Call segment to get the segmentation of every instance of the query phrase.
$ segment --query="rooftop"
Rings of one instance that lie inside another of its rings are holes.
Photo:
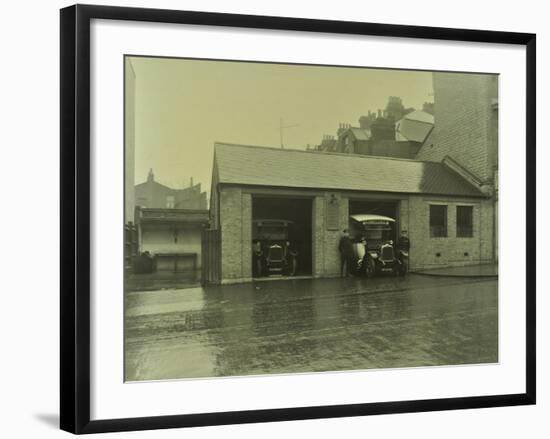
[[[434,124],[434,116],[424,111],[420,110],[415,110],[403,116],[403,119],[412,120],[425,123]]]
[[[320,152],[222,143],[215,143],[215,165],[217,166],[219,183],[245,185],[336,190],[349,190],[419,194],[446,195],[470,197],[486,197],[482,192],[459,175],[441,163],[383,157]]]
[[[165,208],[139,208],[136,217],[136,222],[147,223],[151,222],[158,223],[158,222],[165,223],[187,223],[204,224],[208,222],[209,218],[209,211],[200,209],[187,209]]]
[[[434,117],[430,114],[424,111],[416,110],[406,115],[396,123],[396,140],[401,141],[411,141],[423,143],[424,141],[431,131],[434,125]]]
[[[369,140],[371,136],[371,134],[370,130],[354,127],[349,128],[349,130],[354,134],[355,138],[359,140]]]

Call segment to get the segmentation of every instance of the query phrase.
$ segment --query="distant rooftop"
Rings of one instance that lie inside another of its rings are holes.
[[[409,113],[402,118],[404,119],[413,120],[426,123],[433,124],[434,124],[434,116],[424,111],[420,110],[416,110]]]
[[[396,140],[401,141],[411,141],[421,143],[423,143],[431,131],[434,125],[434,116],[426,112],[420,110],[416,110],[406,115],[396,123]]]
[[[369,140],[371,136],[371,131],[367,129],[365,129],[354,127],[349,128],[349,129],[354,135],[356,139],[361,140]]]
[[[138,208],[137,222],[143,223],[147,222],[162,223],[168,222],[175,223],[207,223],[209,218],[209,211],[204,209],[187,209],[165,208]]]
[[[275,148],[221,143],[215,143],[215,162],[218,172],[219,183],[228,184],[335,190],[351,190],[400,193],[484,197],[482,192],[459,175],[440,163],[382,157]]]

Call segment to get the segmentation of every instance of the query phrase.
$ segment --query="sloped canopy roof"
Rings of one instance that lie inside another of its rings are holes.
[[[216,143],[215,148],[215,163],[218,173],[218,182],[224,184],[251,185],[278,187],[323,189],[332,190],[351,190],[418,194],[450,195],[472,197],[484,197],[483,193],[459,175],[440,163],[371,156],[354,155],[274,148]]]

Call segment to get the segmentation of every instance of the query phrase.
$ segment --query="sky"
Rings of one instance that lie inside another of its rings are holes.
[[[339,123],[349,123],[357,127],[359,116],[385,108],[389,96],[401,96],[404,106],[421,109],[424,102],[434,102],[431,72],[239,62],[132,57],[130,61],[135,72],[135,185],[146,180],[149,169],[153,169],[155,180],[174,188],[187,187],[192,176],[195,184],[201,182],[203,190],[210,191],[214,142],[280,147],[280,124],[291,127],[284,129],[283,141],[286,148],[305,149],[307,144],[319,144],[324,134],[336,134]]]

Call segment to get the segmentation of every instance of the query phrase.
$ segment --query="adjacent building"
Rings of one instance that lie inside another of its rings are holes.
[[[137,207],[136,212],[136,224],[140,251],[150,256],[154,262],[154,270],[158,275],[169,274],[175,274],[192,282],[200,280],[201,272],[202,231],[207,228],[209,217],[208,210],[199,210],[168,208],[145,208]]]
[[[182,189],[174,189],[162,184],[155,180],[154,174],[152,169],[150,169],[147,179],[144,183],[139,184],[135,186],[135,205],[148,208],[186,209],[203,210],[207,209],[207,194],[201,190],[201,183],[194,184],[191,177],[189,187]]]
[[[491,227],[493,233],[492,244],[493,242],[492,255],[494,260],[498,262],[498,76],[487,74],[460,74],[435,72],[433,76],[435,124],[433,129],[416,156],[418,160],[441,162],[445,163],[482,190],[491,201],[493,208],[483,219],[487,227]],[[454,209],[450,208],[449,215],[453,214]]]
[[[417,154],[418,160],[441,161],[447,157],[451,158],[463,168],[469,171],[480,183],[488,194],[492,194],[495,188],[495,179],[498,172],[498,75],[439,73],[433,73],[435,123],[434,128]]]
[[[130,58],[125,57],[125,67],[124,71],[125,77],[125,131],[124,178],[125,201],[124,212],[124,222],[127,224],[134,221],[134,216],[135,198],[134,194],[135,176],[135,88],[136,76]]]
[[[137,236],[137,246],[141,258],[151,258],[153,274],[161,279],[167,275],[176,275],[191,282],[199,281],[201,277],[202,253],[202,233],[207,227],[209,219],[206,193],[201,190],[201,184],[194,184],[192,178],[188,187],[183,189],[173,189],[156,181],[151,168],[146,182],[139,184],[135,186],[135,229]]]
[[[426,111],[416,110],[409,113],[395,123],[395,139],[398,141],[407,141],[412,143],[416,143],[417,147],[418,147],[416,153],[424,143],[434,127],[434,116]]]
[[[416,110],[404,107],[401,98],[390,96],[385,110],[380,110],[376,113],[370,111],[359,118],[359,126],[355,126],[345,123],[340,123],[337,132],[337,137],[325,135],[320,144],[313,149],[318,151],[333,152],[339,152],[348,154],[369,155],[402,158],[414,158],[432,130],[434,125],[434,116],[429,112],[433,110],[429,103],[424,104],[423,110]]]
[[[124,267],[126,271],[132,270],[133,259],[138,253],[137,237],[134,222],[135,196],[134,193],[135,175],[135,88],[136,76],[130,58],[126,57],[124,66],[125,86],[124,131],[125,129],[124,160],[124,210],[123,214],[124,218]]]

